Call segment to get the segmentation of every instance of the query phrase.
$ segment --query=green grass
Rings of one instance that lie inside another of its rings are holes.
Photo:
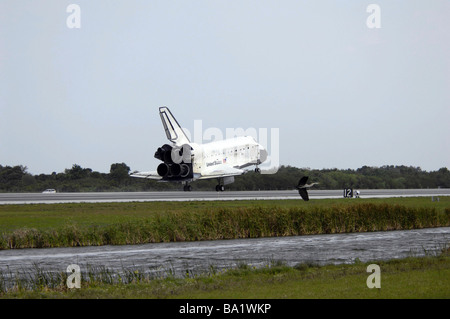
[[[441,197],[439,202],[433,202],[427,197],[416,198],[312,200],[308,202],[297,200],[219,201],[74,204],[10,205],[0,206],[0,247],[4,249],[30,247],[52,247],[86,245],[129,244],[153,242],[255,237],[407,229],[450,225],[450,197]],[[0,297],[9,298],[283,298],[450,298],[450,258],[447,252],[440,256],[373,262],[381,266],[381,289],[369,289],[366,285],[368,263],[357,262],[350,265],[333,265],[319,266],[304,264],[291,267],[275,262],[259,269],[243,264],[235,268],[220,271],[212,267],[208,273],[196,275],[190,273],[182,278],[173,276],[169,270],[165,278],[147,276],[137,270],[126,270],[120,281],[108,270],[100,267],[91,271],[80,289],[70,290],[65,285],[67,273],[51,274],[38,269],[26,276],[26,282],[18,281],[14,287],[6,292],[3,276],[8,274],[0,274]]]
[[[303,208],[308,209],[316,207],[350,206],[356,203],[365,204],[365,203],[399,205],[412,208],[433,208],[442,213],[446,208],[450,210],[450,197],[440,197],[440,202],[432,202],[430,197],[371,199],[328,199],[312,200],[305,202],[301,200],[247,200],[225,201],[200,201],[178,202],[143,202],[121,203],[89,203],[55,204],[4,205],[0,205],[0,232],[13,230],[24,227],[42,229],[49,229],[66,225],[66,223],[107,225],[127,220],[144,218],[156,213],[173,212],[189,212],[223,208],[268,207],[293,208]]]
[[[134,276],[135,280],[128,283],[112,282],[101,280],[83,281],[80,289],[68,289],[63,278],[60,284],[53,288],[43,285],[37,286],[31,290],[17,287],[6,292],[0,293],[1,298],[126,298],[225,299],[237,299],[250,298],[261,299],[336,298],[450,298],[450,257],[443,255],[433,257],[409,258],[398,260],[370,262],[381,266],[381,288],[367,288],[366,281],[368,276],[367,267],[370,263],[361,263],[319,266],[305,264],[289,267],[281,263],[269,264],[261,268],[255,268],[250,265],[240,265],[236,268],[195,276],[186,276],[182,278],[167,277],[163,279]]]
[[[0,205],[0,249],[19,248],[78,246],[115,244],[138,244],[156,242],[206,240],[331,233],[392,230],[445,226],[450,225],[450,197],[441,197],[440,202],[432,202],[430,198],[416,198],[366,199],[353,200],[339,199],[302,201],[298,200],[220,201],[167,202],[74,204]]]

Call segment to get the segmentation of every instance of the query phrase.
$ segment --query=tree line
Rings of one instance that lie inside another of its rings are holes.
[[[261,174],[250,172],[235,178],[235,182],[226,186],[227,190],[279,190],[294,189],[302,176],[309,176],[309,182],[319,182],[313,189],[342,189],[346,188],[365,189],[401,189],[450,187],[450,171],[444,167],[436,171],[426,172],[419,167],[391,166],[374,167],[364,166],[355,170],[351,169],[320,169],[298,168],[290,166],[281,166],[275,174]],[[0,166],[0,192],[41,192],[46,189],[55,189],[59,192],[93,192],[116,191],[138,191],[181,190],[183,186],[179,183],[163,183],[152,180],[129,177],[130,167],[124,163],[115,163],[111,165],[109,173],[101,173],[88,168],[84,168],[76,164],[60,173],[32,175],[27,171],[27,167],[22,165],[12,166]],[[192,185],[194,190],[215,190],[216,180],[195,181]]]

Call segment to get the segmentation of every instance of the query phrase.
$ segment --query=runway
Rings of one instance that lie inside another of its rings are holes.
[[[140,202],[163,201],[195,201],[236,200],[256,200],[301,199],[296,190],[277,190],[273,191],[226,191],[222,192],[210,191],[194,191],[190,192],[176,191],[154,192],[103,192],[81,193],[59,193],[53,194],[31,193],[0,193],[0,204],[35,204],[44,203],[48,204],[57,203],[90,203],[113,202]],[[360,198],[414,197],[423,196],[435,197],[444,196],[450,196],[450,189],[401,189],[389,190],[385,189],[373,190],[360,190]],[[309,190],[310,200],[328,198],[343,198],[343,190]]]

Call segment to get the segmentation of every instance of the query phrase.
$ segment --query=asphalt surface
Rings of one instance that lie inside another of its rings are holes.
[[[254,199],[258,200],[277,199],[301,199],[296,190],[285,190],[281,191],[226,191],[222,192],[210,191],[196,191],[186,192],[180,191],[158,192],[103,192],[81,193],[59,193],[53,194],[31,193],[0,193],[0,204],[26,204],[49,203],[67,203],[98,202],[125,202],[166,201],[216,200],[250,200]],[[443,189],[413,189],[377,190],[360,190],[360,198],[375,198],[431,196],[429,197],[450,196],[450,189]],[[335,198],[343,198],[343,190],[309,190],[310,199]]]

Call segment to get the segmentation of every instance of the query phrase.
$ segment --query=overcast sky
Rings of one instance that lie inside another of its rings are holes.
[[[279,131],[279,164],[299,167],[355,169],[362,166],[405,165],[418,166],[428,171],[450,166],[450,0],[363,1],[233,0],[126,1],[48,0],[31,1],[1,0],[0,5],[0,165],[25,165],[32,174],[61,172],[75,164],[102,172],[109,172],[111,163],[124,162],[134,170],[155,170],[159,162],[152,157],[157,148],[167,142],[158,113],[159,106],[168,106],[182,126],[194,133],[194,120],[201,120],[203,132],[209,129],[221,130],[225,138],[227,128],[267,129],[269,150],[277,150],[269,133]],[[81,10],[79,21],[67,7],[76,3]],[[367,7],[376,3],[380,11],[379,19]],[[68,28],[78,21],[81,28]],[[377,22],[381,28],[368,28]]]

